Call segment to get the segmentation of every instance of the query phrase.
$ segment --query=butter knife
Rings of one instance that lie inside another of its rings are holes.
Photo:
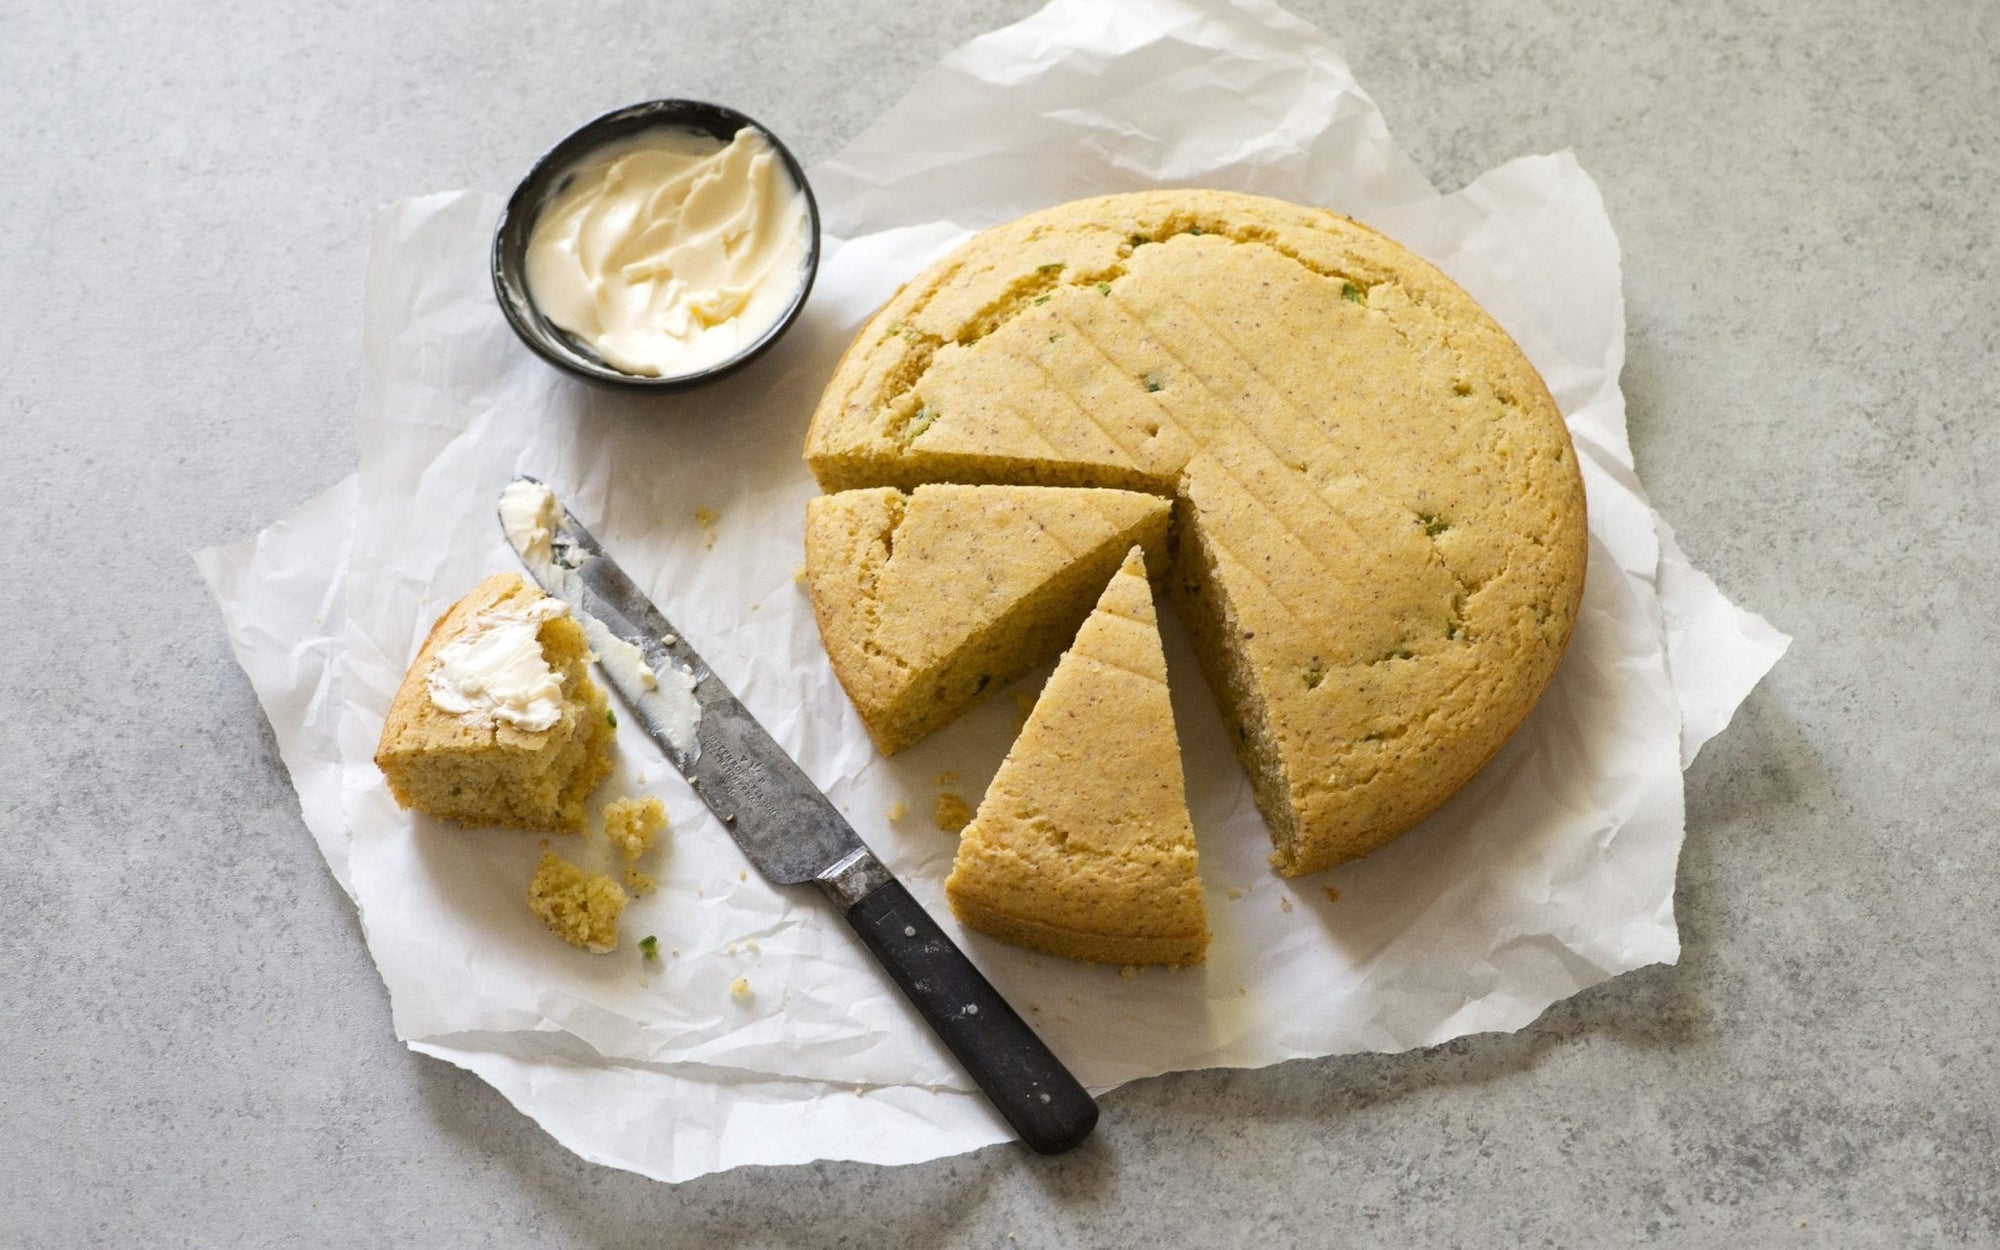
[[[864,843],[841,814],[723,684],[689,644],[543,483],[524,475],[503,491],[498,512],[509,542],[542,589],[566,602],[582,624],[611,686],[730,834],[754,867],[774,885],[816,884],[1024,1143],[1040,1153],[1059,1153],[1084,1141],[1098,1120],[1098,1109],[1091,1096]]]

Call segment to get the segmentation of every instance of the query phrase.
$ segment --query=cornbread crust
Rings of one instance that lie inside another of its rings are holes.
[[[545,597],[515,574],[497,574],[483,581],[437,620],[409,669],[387,714],[375,759],[399,805],[469,825],[496,825],[538,831],[578,832],[584,827],[586,798],[611,771],[614,733],[605,694],[588,676],[589,645],[574,617],[564,614],[542,622],[536,635],[546,662],[560,677],[563,691],[561,718],[547,730],[530,731],[502,722],[487,722],[446,712],[432,703],[426,682],[444,647],[476,630],[482,613]]]
[[[1316,871],[1368,852],[1422,819],[1470,779],[1524,719],[1555,671],[1581,602],[1587,541],[1582,483],[1563,418],[1532,365],[1494,321],[1436,268],[1375,232],[1327,211],[1228,192],[1160,190],[1063,204],[983,233],[900,290],[862,331],[825,391],[807,438],[806,459],[828,490],[947,481],[1122,487],[1175,495],[1173,598],[1222,705],[1287,876]]]
[[[805,548],[808,591],[832,667],[880,750],[889,754],[919,740],[1034,666],[1054,658],[1074,635],[1104,584],[1135,543],[1146,548],[1155,572],[1165,575],[1168,500],[1126,491],[1006,486],[925,485],[906,495],[887,487],[818,497],[808,504]]]
[[[1062,659],[964,832],[945,890],[954,914],[967,926],[1012,943],[1068,958],[1124,964],[1202,962],[1209,939],[1197,861],[1152,594],[1140,550],[1134,547]]]

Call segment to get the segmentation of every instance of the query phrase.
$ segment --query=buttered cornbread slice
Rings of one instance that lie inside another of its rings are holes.
[[[583,828],[586,797],[610,771],[614,726],[604,693],[588,676],[589,648],[582,629],[564,605],[511,573],[491,576],[447,611],[434,625],[392,702],[374,758],[399,805],[469,825],[498,825],[539,831],[574,831]]]
[[[1070,958],[1124,964],[1201,962],[1209,937],[1153,598],[1140,551],[1134,548],[1057,667],[963,835],[945,890],[955,915],[970,927],[1011,943]]]
[[[1156,570],[1164,571],[1169,500],[1119,490],[927,484],[906,495],[893,488],[858,490],[816,498],[807,505],[806,567],[809,595],[832,666],[875,742],[886,753],[902,749],[957,717],[978,699],[1058,654],[1090,611],[1101,587],[1135,544],[1146,550]]]
[[[1556,669],[1581,601],[1586,543],[1583,488],[1566,427],[1542,380],[1503,329],[1437,269],[1381,235],[1327,211],[1227,192],[1163,190],[1068,203],[983,233],[902,289],[861,332],[826,389],[807,438],[807,460],[828,490],[952,481],[1143,489],[1175,495],[1173,595],[1227,718],[1287,875],[1319,870],[1374,849],[1427,815],[1470,778],[1521,723]]]

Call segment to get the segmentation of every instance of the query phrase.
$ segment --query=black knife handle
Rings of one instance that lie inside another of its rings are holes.
[[[1091,1096],[901,884],[891,878],[845,910],[847,920],[910,1001],[1020,1137],[1031,1148],[1046,1155],[1065,1151],[1083,1142],[1097,1122],[1099,1110]]]

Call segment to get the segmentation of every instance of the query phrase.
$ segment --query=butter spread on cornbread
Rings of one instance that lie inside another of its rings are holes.
[[[568,611],[559,599],[512,600],[473,617],[462,634],[443,647],[425,682],[433,706],[481,725],[498,721],[531,731],[547,731],[561,718],[562,681],[545,659],[539,639],[540,624]]]
[[[588,642],[574,617],[515,574],[501,574],[488,578],[439,618],[411,665],[386,715],[375,758],[398,804],[465,824],[506,826],[542,831],[573,831],[583,828],[585,800],[611,769],[612,717],[604,694],[588,676]],[[502,701],[455,710],[438,702],[437,689],[459,690],[462,681],[450,677],[446,657],[464,645],[475,649],[498,628],[533,622],[532,640],[506,638],[509,648],[520,642],[519,669],[546,669],[555,687],[551,690],[538,680],[522,687],[533,692],[520,716],[495,715]],[[544,701],[555,708],[548,721],[536,705]]]
[[[970,927],[1009,942],[1065,957],[1121,964],[1188,964],[1202,961],[1209,938],[1197,861],[1152,594],[1140,550],[1134,547],[1061,660],[962,836],[945,892],[955,915]]]
[[[1175,498],[1173,593],[1277,844],[1273,863],[1292,876],[1365,854],[1431,813],[1486,762],[1527,715],[1554,672],[1575,619],[1584,581],[1586,538],[1582,483],[1562,416],[1532,365],[1490,316],[1433,266],[1377,233],[1330,212],[1237,193],[1175,190],[1105,197],[1060,206],[985,232],[906,285],[862,330],[825,391],[807,438],[807,458],[824,488],[838,491],[945,481],[1138,489]]]
[[[805,548],[809,595],[834,670],[878,747],[892,753],[933,731],[1037,664],[1054,659],[1087,615],[1099,590],[1135,543],[1146,548],[1155,570],[1164,570],[1169,501],[1138,492],[999,486],[923,485],[907,495],[889,487],[817,497],[808,504]]]

